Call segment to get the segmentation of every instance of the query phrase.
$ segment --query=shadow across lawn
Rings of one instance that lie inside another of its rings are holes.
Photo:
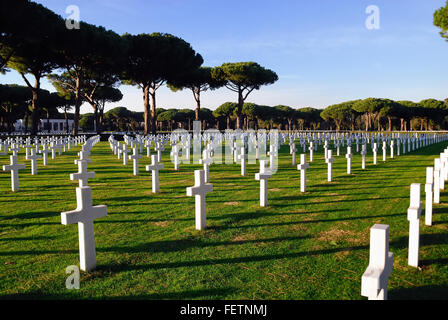
[[[155,263],[151,264],[131,265],[123,264],[98,266],[98,271],[113,272],[120,272],[136,270],[156,270],[170,268],[175,268],[209,266],[225,264],[249,263],[256,262],[273,260],[292,259],[312,255],[330,254],[347,251],[360,250],[364,250],[369,248],[369,246],[357,246],[355,247],[347,247],[303,252],[283,253],[268,255],[249,256],[245,257],[230,258],[188,261],[170,262]]]
[[[393,300],[440,300],[444,300],[448,299],[448,287],[444,286],[439,286],[427,285],[429,286],[424,286],[409,288],[403,288],[390,290],[388,294],[388,299]]]
[[[132,253],[149,252],[153,253],[160,252],[174,252],[187,250],[193,248],[201,248],[223,246],[241,245],[263,243],[273,243],[285,241],[295,241],[303,239],[307,239],[310,237],[283,237],[281,238],[274,238],[250,240],[240,240],[216,242],[205,242],[200,240],[190,239],[159,241],[145,243],[135,246],[112,247],[102,248],[97,248],[97,252],[109,252]]]
[[[278,223],[256,224],[252,225],[232,226],[216,226],[215,229],[236,229],[257,228],[262,227],[283,226],[314,223],[322,223],[331,222],[329,223],[340,221],[345,221],[365,219],[384,218],[396,216],[402,216],[402,213],[396,213],[396,214],[369,216],[348,217],[342,218],[330,219],[308,220],[304,221],[282,222]],[[330,212],[334,212],[334,210],[326,210]],[[312,213],[314,212],[309,212]]]

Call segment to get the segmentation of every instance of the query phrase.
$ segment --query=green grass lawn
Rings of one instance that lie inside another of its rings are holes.
[[[18,159],[28,167],[20,172],[20,192],[10,192],[10,172],[0,172],[0,298],[67,299],[360,299],[361,277],[368,265],[370,228],[376,223],[388,224],[390,228],[390,249],[394,254],[394,269],[389,279],[388,299],[448,299],[448,193],[441,192],[441,204],[434,206],[433,227],[426,227],[422,215],[420,256],[421,268],[407,267],[408,226],[407,213],[411,183],[425,183],[426,167],[433,165],[434,159],[448,146],[448,142],[433,145],[383,163],[381,149],[378,155],[378,165],[373,166],[370,146],[366,170],[361,170],[361,156],[357,153],[352,160],[352,175],[346,175],[345,148],[341,148],[341,156],[335,158],[332,182],[327,182],[327,169],[321,147],[307,173],[307,193],[300,193],[300,172],[292,165],[288,145],[283,145],[279,154],[279,170],[269,181],[269,207],[259,207],[259,183],[254,177],[260,164],[248,165],[247,176],[241,177],[239,165],[211,165],[209,175],[214,190],[207,195],[207,231],[196,231],[194,225],[194,197],[186,197],[186,187],[194,185],[194,169],[201,169],[200,165],[181,165],[179,171],[174,171],[167,149],[162,156],[166,168],[160,172],[160,194],[152,194],[150,172],[144,171],[144,165],[151,163],[145,152],[140,164],[140,176],[132,176],[132,161],[126,166],[114,156],[107,142],[101,142],[92,148],[90,170],[97,174],[89,183],[93,190],[93,203],[107,205],[109,215],[94,222],[97,257],[97,269],[89,273],[81,272],[80,290],[68,290],[65,286],[67,265],[79,265],[77,225],[61,225],[60,212],[76,209],[75,182],[69,180],[69,174],[78,171],[74,162],[79,146],[49,162],[45,168],[39,159],[38,176],[30,176],[30,161],[25,161],[23,149]],[[9,163],[9,156],[0,156],[0,165]],[[422,184],[422,200],[424,204],[424,188]],[[302,149],[298,146],[297,160]]]

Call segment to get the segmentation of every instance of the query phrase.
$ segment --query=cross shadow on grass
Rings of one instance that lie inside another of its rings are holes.
[[[144,243],[136,246],[113,247],[103,248],[97,248],[97,252],[108,252],[131,253],[152,252],[150,253],[163,252],[173,252],[184,251],[193,248],[202,248],[222,246],[244,245],[249,244],[264,243],[268,242],[273,243],[285,241],[295,241],[310,238],[308,237],[282,237],[280,238],[274,238],[250,240],[223,241],[221,242],[206,242],[196,239],[169,240]]]
[[[282,253],[270,255],[265,255],[251,256],[232,258],[201,260],[155,263],[151,264],[131,265],[124,264],[110,265],[103,265],[98,267],[98,271],[111,272],[122,272],[136,270],[155,270],[171,268],[184,268],[219,265],[257,262],[274,260],[291,259],[312,255],[321,255],[330,254],[347,251],[362,250],[368,249],[368,246],[358,246],[354,247],[348,247],[329,249],[311,251],[287,253]]]
[[[356,220],[362,219],[385,218],[395,216],[403,216],[402,212],[397,214],[382,215],[372,216],[367,216],[349,217],[333,219],[327,219],[311,220],[301,221],[285,222],[275,223],[257,224],[237,226],[232,226],[234,225],[228,226],[229,225],[223,226],[216,226],[215,229],[245,229],[252,228],[267,227],[280,226],[297,225],[301,224],[320,223]],[[325,210],[331,212],[335,212],[335,210]],[[339,210],[342,211],[344,210]]]
[[[21,220],[28,219],[45,218],[52,217],[56,217],[60,216],[60,212],[51,212],[45,211],[43,212],[28,212],[12,215],[5,216],[1,217],[0,215],[0,220],[4,220],[21,219]]]
[[[421,234],[420,237],[420,247],[438,245],[444,245],[448,244],[448,233],[439,233],[435,234]],[[404,237],[399,237],[394,239],[390,243],[390,247],[396,249],[404,249],[408,248],[409,244],[409,237],[407,236],[402,236]],[[427,260],[427,264],[428,263],[432,260]]]
[[[388,293],[388,299],[393,300],[442,300],[440,299],[446,300],[448,297],[448,287],[444,286],[437,286],[427,285],[429,286],[424,286],[409,288],[403,288],[390,290]]]

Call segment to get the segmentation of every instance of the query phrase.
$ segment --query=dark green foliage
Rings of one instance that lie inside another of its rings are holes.
[[[202,57],[192,49],[191,45],[182,39],[166,33],[154,33],[150,34],[145,34],[133,35],[127,34],[123,35],[123,39],[126,46],[126,61],[124,70],[121,77],[125,84],[135,85],[142,89],[143,93],[145,120],[145,134],[149,133],[150,126],[153,134],[156,132],[156,123],[157,119],[156,108],[156,91],[167,82],[175,83],[177,79],[182,78],[191,73],[202,65],[203,61]],[[151,111],[150,108],[150,97],[151,99]]]
[[[242,129],[241,117],[243,105],[249,94],[254,90],[259,90],[261,86],[275,83],[278,79],[277,74],[273,71],[265,68],[254,62],[240,62],[236,63],[225,63],[218,67],[213,68],[212,72],[212,76],[216,81],[224,83],[228,89],[238,94],[238,102],[236,112],[236,128]]]

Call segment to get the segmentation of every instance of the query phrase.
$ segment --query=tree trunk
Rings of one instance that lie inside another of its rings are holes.
[[[65,106],[64,111],[64,116],[66,124],[66,132],[68,135],[69,131],[69,125],[68,118],[67,109]]]
[[[80,77],[77,77],[75,87],[75,103],[74,122],[72,131],[74,136],[78,135],[78,127],[79,121],[80,107],[82,103],[80,88],[80,84],[81,80]]]
[[[47,123],[47,130],[50,131],[50,117],[49,110],[46,111]]]
[[[237,114],[236,121],[236,129],[240,129],[241,127],[241,119],[242,109],[244,102],[242,91],[243,90],[239,89],[238,96]]]
[[[26,112],[24,118],[24,127],[25,133],[27,132],[28,128],[28,122],[29,116],[28,112]]]
[[[148,135],[150,131],[150,114],[149,95],[149,85],[145,85],[143,88],[144,111],[144,135]]]
[[[157,131],[156,124],[157,117],[156,112],[156,92],[154,91],[150,93],[152,103],[151,110],[152,108],[151,117],[151,130],[152,134],[156,134]]]
[[[35,79],[35,83],[34,88],[31,88],[32,92],[32,112],[31,116],[32,124],[31,135],[36,135],[38,130],[38,124],[40,115],[39,112],[38,94],[40,87],[40,75],[34,75]]]
[[[392,128],[391,125],[391,118],[389,115],[388,119],[388,123],[389,127],[388,130],[390,132]]]
[[[97,132],[98,134],[102,132],[103,126],[104,111],[104,107],[103,107],[99,109],[99,120],[97,126]]]
[[[98,134],[98,124],[99,120],[98,113],[98,106],[97,108],[96,104],[91,104],[94,111],[94,129]]]
[[[198,121],[200,120],[200,118],[199,116],[201,104],[200,103],[200,92],[199,90],[195,92],[193,89],[194,96],[197,103],[197,105],[195,111],[195,120]]]

